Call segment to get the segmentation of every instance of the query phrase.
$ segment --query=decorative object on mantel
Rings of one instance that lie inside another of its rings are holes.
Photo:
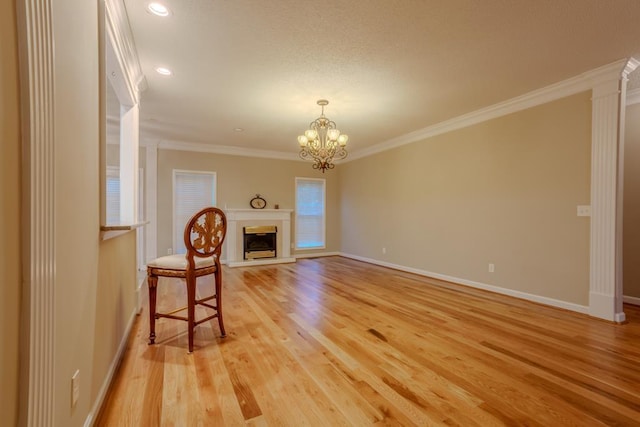
[[[334,158],[338,161],[347,157],[346,144],[348,140],[348,135],[342,134],[336,127],[336,123],[324,116],[324,108],[330,101],[322,99],[317,101],[317,104],[321,106],[322,110],[321,116],[310,123],[309,128],[303,135],[298,136],[298,141],[301,149],[300,153],[300,157],[305,160],[309,160],[313,161],[313,169],[319,169],[324,173],[325,169],[333,169],[335,166],[333,162]]]
[[[261,194],[256,194],[256,195],[250,202],[250,206],[254,209],[264,209],[266,206],[266,200],[259,195]]]

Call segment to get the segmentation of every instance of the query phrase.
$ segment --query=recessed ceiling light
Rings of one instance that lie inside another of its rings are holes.
[[[155,2],[151,2],[153,3],[149,3],[147,7],[150,12],[158,16],[165,17],[169,15],[169,9],[163,5],[159,3]]]
[[[164,76],[168,76],[172,75],[172,71],[167,68],[163,67],[157,67],[156,70],[156,72]]]
[[[245,130],[242,128],[236,127],[238,128],[234,128],[234,131],[237,132],[242,132]]]

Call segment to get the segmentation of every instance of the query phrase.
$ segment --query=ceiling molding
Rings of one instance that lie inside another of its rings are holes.
[[[206,144],[189,142],[169,141],[159,141],[157,144],[158,149],[185,151],[230,155],[239,156],[265,158],[285,160],[305,161],[300,159],[297,153],[282,152],[276,151],[250,149],[239,147]],[[152,142],[141,141],[140,146],[149,146],[156,143]]]
[[[105,0],[106,42],[107,73],[112,82],[114,79],[121,80],[113,85],[121,103],[125,105],[134,105],[140,102],[140,93],[147,88],[146,80],[141,68],[132,31],[131,30],[123,0]],[[128,98],[125,103],[123,97]]]
[[[640,61],[632,57],[631,57],[626,64],[624,69],[623,72],[623,78],[627,79],[629,73],[633,72],[640,64]]]
[[[640,103],[640,88],[639,88],[626,92],[626,105],[632,105]],[[640,61],[634,58],[630,58],[625,68],[623,76],[626,80],[629,74],[635,70],[640,65]]]
[[[344,162],[356,160],[398,147],[476,124],[516,112],[530,108],[585,91],[590,90],[595,86],[614,79],[619,79],[630,60],[624,59],[592,70],[571,78],[485,108],[406,134],[358,151],[353,152]]]

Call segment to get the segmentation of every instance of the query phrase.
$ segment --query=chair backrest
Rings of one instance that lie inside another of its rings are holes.
[[[217,256],[216,261],[219,262],[222,244],[226,235],[227,224],[226,217],[223,211],[215,207],[207,207],[196,213],[189,221],[186,225],[184,233],[184,241],[188,259],[194,256],[201,257],[209,257],[215,255]]]

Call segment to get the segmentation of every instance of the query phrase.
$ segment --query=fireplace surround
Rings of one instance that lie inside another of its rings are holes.
[[[223,260],[229,267],[235,267],[296,262],[295,258],[291,256],[291,221],[292,209],[224,209],[227,219],[227,233],[223,250],[226,256]],[[244,259],[244,227],[261,226],[268,226],[270,225],[277,226],[276,249],[276,257]]]

